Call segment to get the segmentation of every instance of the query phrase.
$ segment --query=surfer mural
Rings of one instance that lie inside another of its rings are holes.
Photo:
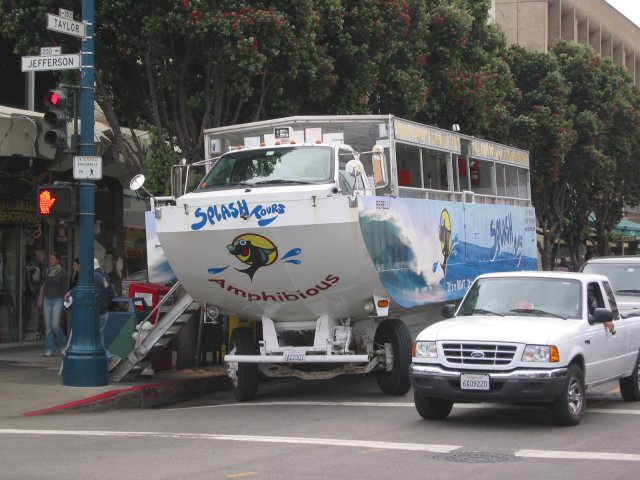
[[[194,190],[183,195],[153,199],[158,237],[172,269],[185,289],[202,307],[215,306],[217,310],[260,322],[260,344],[249,329],[234,329],[226,358],[238,401],[256,397],[258,372],[271,377],[329,378],[344,373],[372,373],[383,392],[398,396],[409,391],[408,369],[412,336],[428,324],[440,320],[442,304],[462,298],[469,284],[479,273],[536,268],[535,215],[530,203],[527,152],[388,116],[296,117],[214,129],[206,131],[207,171]],[[189,178],[200,165],[175,167],[186,171],[179,178]]]

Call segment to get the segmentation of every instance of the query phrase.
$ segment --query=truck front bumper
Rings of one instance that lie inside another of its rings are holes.
[[[531,402],[536,403],[550,402],[556,399],[561,393],[566,384],[567,367],[563,367],[552,369],[519,369],[506,372],[478,371],[467,371],[463,373],[488,374],[490,378],[489,385],[489,390],[464,390],[460,388],[460,371],[446,369],[438,365],[410,364],[410,380],[415,393],[427,397],[446,399],[456,402]]]

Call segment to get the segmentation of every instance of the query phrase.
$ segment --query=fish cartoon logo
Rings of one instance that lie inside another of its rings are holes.
[[[256,271],[262,267],[273,264],[278,259],[278,251],[276,246],[269,240],[261,235],[253,234],[244,234],[235,238],[227,247],[228,251],[233,255],[241,262],[249,266],[245,269],[235,269],[241,272],[246,273],[252,281]]]

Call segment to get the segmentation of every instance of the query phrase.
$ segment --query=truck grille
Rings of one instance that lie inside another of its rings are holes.
[[[507,365],[512,361],[516,351],[516,346],[508,345],[504,345],[453,343],[445,343],[442,346],[446,360],[450,363],[464,365]]]

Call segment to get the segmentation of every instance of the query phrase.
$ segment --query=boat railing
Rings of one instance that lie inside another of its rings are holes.
[[[519,206],[530,206],[530,199],[524,198],[479,194],[472,191],[449,191],[408,187],[399,187],[398,189],[400,198],[410,198],[447,201],[471,203]]]

